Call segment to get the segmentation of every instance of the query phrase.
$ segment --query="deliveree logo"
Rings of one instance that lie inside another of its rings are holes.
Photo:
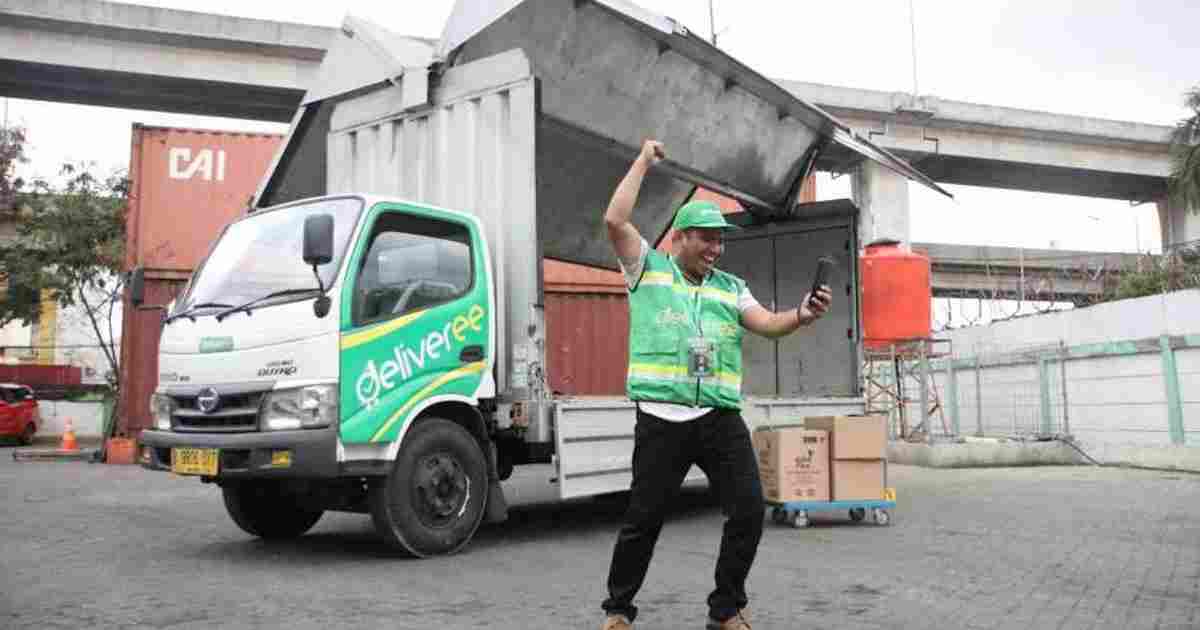
[[[445,353],[453,353],[457,346],[464,345],[468,330],[481,331],[485,310],[479,305],[473,305],[464,313],[460,313],[449,320],[442,329],[429,332],[412,347],[402,343],[392,348],[391,357],[378,363],[373,359],[369,360],[356,381],[356,391],[360,404],[369,407],[374,406],[383,394],[410,379],[416,371],[424,369],[427,362],[436,361]]]
[[[691,323],[687,313],[673,310],[670,306],[665,307],[656,314],[655,323],[660,326],[677,325],[687,326]]]
[[[224,150],[203,149],[196,151],[194,158],[192,149],[187,147],[171,147],[168,153],[168,162],[169,178],[174,179],[191,179],[198,176],[207,181],[221,181],[225,180],[226,160],[226,154]]]

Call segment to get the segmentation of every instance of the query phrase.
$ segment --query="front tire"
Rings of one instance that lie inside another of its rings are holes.
[[[417,557],[456,553],[469,542],[482,521],[487,503],[488,487],[487,463],[478,441],[464,428],[448,420],[430,417],[419,421],[405,436],[390,473],[372,485],[369,496],[370,509],[376,529],[389,546]]]
[[[232,520],[245,532],[266,539],[285,539],[299,537],[313,527],[323,514],[323,510],[316,510],[296,504],[298,497],[285,491],[280,482],[254,481],[226,485],[222,488],[225,506]]]

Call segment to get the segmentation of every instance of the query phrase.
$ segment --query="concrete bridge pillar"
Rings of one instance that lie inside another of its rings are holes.
[[[906,178],[874,162],[864,161],[854,173],[852,181],[852,199],[860,209],[859,228],[859,247],[884,238],[900,241],[907,244],[911,243],[908,182]]]
[[[1180,204],[1174,204],[1165,199],[1157,202],[1162,240],[1162,245],[1164,252],[1175,246],[1190,242],[1200,241],[1200,214],[1190,211],[1184,206]]]

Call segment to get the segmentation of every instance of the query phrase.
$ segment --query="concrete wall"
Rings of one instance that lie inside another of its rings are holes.
[[[960,435],[977,433],[977,410],[981,401],[984,435],[1024,434],[1027,426],[1035,433],[1071,433],[1087,453],[1106,463],[1200,470],[1200,350],[1194,341],[1200,333],[1200,290],[1190,290],[1028,317],[944,333],[952,342],[956,365]],[[1173,350],[1182,408],[1183,443],[1171,441],[1167,362],[1157,342],[1162,335],[1187,338],[1185,346]],[[939,391],[946,391],[945,364],[936,374]],[[977,390],[973,362],[977,356],[982,362]],[[1070,350],[1064,363],[1060,363],[1056,346]],[[1039,375],[1038,356],[1048,359],[1043,375]],[[1042,395],[1047,397],[1049,424],[1045,420]],[[1067,401],[1064,418],[1063,394]]]
[[[1068,361],[1066,365],[1070,432],[1081,440],[1096,443],[1148,446],[1168,446],[1170,442],[1166,392],[1161,353],[1127,356],[1101,357]]]
[[[57,436],[62,434],[67,419],[71,419],[77,438],[97,438],[102,434],[103,424],[103,405],[99,402],[81,402],[47,401],[39,401],[40,423],[37,436]]]

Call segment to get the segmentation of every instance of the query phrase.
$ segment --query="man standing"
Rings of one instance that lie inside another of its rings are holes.
[[[664,157],[663,144],[649,139],[614,193],[604,217],[609,235],[627,280],[630,309],[630,358],[627,376],[627,395],[638,403],[629,505],[615,546],[607,584],[609,596],[602,604],[607,616],[602,630],[629,630],[638,612],[632,601],[642,585],[668,507],[693,463],[705,472],[726,516],[715,574],[715,588],[709,596],[707,630],[750,630],[743,610],[748,602],[744,586],[761,537],[764,517],[764,502],[755,456],[746,424],[740,414],[742,329],[770,338],[786,335],[824,315],[832,302],[828,287],[822,286],[793,309],[774,314],[755,301],[742,279],[714,268],[724,249],[724,232],[731,227],[714,202],[694,201],[681,207],[674,218],[673,257],[652,249],[629,220],[646,172]]]

